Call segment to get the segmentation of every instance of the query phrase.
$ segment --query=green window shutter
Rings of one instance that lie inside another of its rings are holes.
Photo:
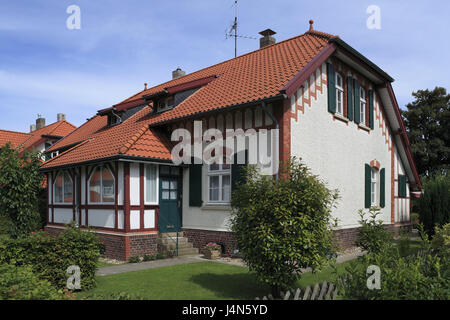
[[[365,164],[365,208],[370,208],[371,206],[371,168],[369,164]]]
[[[194,160],[193,158],[189,167],[189,205],[193,207],[198,207],[202,206],[202,164],[194,164]]]
[[[406,197],[406,175],[399,175],[398,178],[398,196],[401,197]]]
[[[360,123],[360,86],[357,80],[355,78],[354,85],[354,122],[358,124]]]
[[[371,90],[369,90],[369,127],[372,129],[374,129],[374,92]]]
[[[385,206],[385,168],[382,168],[380,171],[380,207],[384,208]]]
[[[231,189],[232,191],[236,188],[238,184],[242,183],[244,179],[244,169],[246,166],[248,162],[248,152],[249,151],[245,150],[245,164],[238,164],[237,161],[237,152],[234,156],[234,164],[232,164],[231,169]]]
[[[347,76],[347,116],[350,121],[354,120],[353,119],[354,104],[353,93],[353,78],[349,76],[348,78]]]
[[[327,76],[328,88],[328,111],[334,113],[336,112],[336,83],[335,72],[334,68],[332,64],[328,63],[328,72]]]

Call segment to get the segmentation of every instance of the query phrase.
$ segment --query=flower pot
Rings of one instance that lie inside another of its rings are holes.
[[[208,259],[214,260],[220,258],[221,256],[221,251],[219,250],[210,250],[206,249],[205,252],[205,257]]]

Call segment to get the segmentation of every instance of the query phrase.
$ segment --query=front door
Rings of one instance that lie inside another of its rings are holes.
[[[177,232],[181,231],[181,187],[181,176],[179,167],[164,166],[160,166],[160,170],[159,178],[160,182],[159,187],[159,208],[158,225],[160,233]]]

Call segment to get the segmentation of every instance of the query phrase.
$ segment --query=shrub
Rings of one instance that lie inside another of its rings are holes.
[[[8,142],[6,145],[0,148],[0,210],[1,214],[6,216],[9,222],[8,231],[10,236],[16,238],[25,237],[32,231],[39,229],[40,219],[38,205],[38,193],[42,186],[42,176],[39,171],[39,167],[41,163],[37,153],[24,152],[20,153],[18,149],[12,149]]]
[[[22,266],[18,267],[13,265],[5,264],[0,264],[0,300],[37,300],[62,299],[65,297],[62,292],[54,288],[49,281],[40,279],[36,273],[33,270],[31,266]]]
[[[155,259],[165,259],[166,258],[166,254],[164,253],[157,253],[155,257],[157,258]]]
[[[260,175],[255,167],[250,166],[245,170],[243,183],[237,184],[237,189],[233,192],[231,202],[233,213],[231,220],[232,229],[235,233],[239,252],[259,281],[271,286],[273,294],[278,295],[281,289],[292,286],[299,277],[303,268],[310,267],[316,270],[328,261],[328,254],[332,252],[331,209],[337,197],[337,191],[331,191],[316,176],[312,175],[307,167],[295,158],[281,168],[278,181],[269,176]]]
[[[131,256],[128,261],[130,263],[137,263],[141,262],[141,261],[139,257],[140,256]]]
[[[222,248],[221,247],[219,244],[212,242],[211,242],[204,246],[205,249],[210,250],[220,250],[220,252]]]
[[[431,242],[431,245],[434,251],[438,254],[442,256],[446,256],[449,257],[450,253],[450,223],[446,223],[442,228],[438,227],[435,228],[435,233],[433,238]]]
[[[415,202],[419,215],[420,221],[424,224],[425,230],[428,234],[433,235],[435,226],[442,226],[445,224],[450,222],[450,176],[446,175],[435,175],[425,180],[423,185],[424,187],[424,192]]]
[[[42,279],[47,280],[58,289],[64,289],[69,276],[66,272],[67,268],[72,265],[76,265],[80,267],[81,275],[81,286],[82,290],[89,289],[95,286],[95,276],[99,254],[99,242],[95,233],[83,231],[71,225],[66,229],[57,237],[51,236],[45,232],[40,231],[32,234],[26,238],[18,239],[2,239],[0,242],[0,263],[6,263],[18,266],[30,265],[35,273]]]
[[[370,207],[369,212],[370,217],[366,218],[367,213],[363,209],[359,210],[360,220],[359,222],[361,226],[358,232],[358,238],[356,241],[356,245],[362,249],[371,252],[378,252],[385,246],[392,245],[392,238],[390,233],[386,229],[384,225],[382,220],[376,220],[377,216],[381,213],[380,208],[376,207]]]

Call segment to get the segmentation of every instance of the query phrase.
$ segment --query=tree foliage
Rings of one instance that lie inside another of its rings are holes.
[[[17,238],[26,236],[32,231],[39,227],[39,223],[38,194],[41,187],[43,178],[39,171],[40,161],[37,153],[33,152],[20,152],[16,149],[12,149],[9,143],[0,149],[0,214],[7,218],[9,222],[8,228],[10,236]]]
[[[419,198],[415,200],[415,207],[419,214],[419,220],[423,223],[425,230],[428,234],[433,234],[435,226],[442,226],[445,224],[450,222],[450,176],[438,174],[435,174],[423,180],[424,193]]]
[[[331,191],[298,160],[294,159],[280,171],[278,182],[270,176],[263,176],[253,167],[249,166],[245,171],[245,182],[238,185],[237,190],[233,191],[231,203],[233,211],[231,222],[232,229],[235,233],[239,249],[250,270],[255,272],[258,280],[271,286],[274,294],[294,284],[301,274],[301,269],[308,267],[318,269],[325,263],[332,252],[332,234],[331,227],[332,223],[331,210],[338,196],[336,191]]]
[[[407,111],[402,112],[409,139],[411,144],[411,149],[418,171],[420,175],[429,175],[434,172],[448,170],[450,163],[450,97],[445,88],[437,87],[433,90],[420,90],[412,93],[415,100],[407,105]]]

